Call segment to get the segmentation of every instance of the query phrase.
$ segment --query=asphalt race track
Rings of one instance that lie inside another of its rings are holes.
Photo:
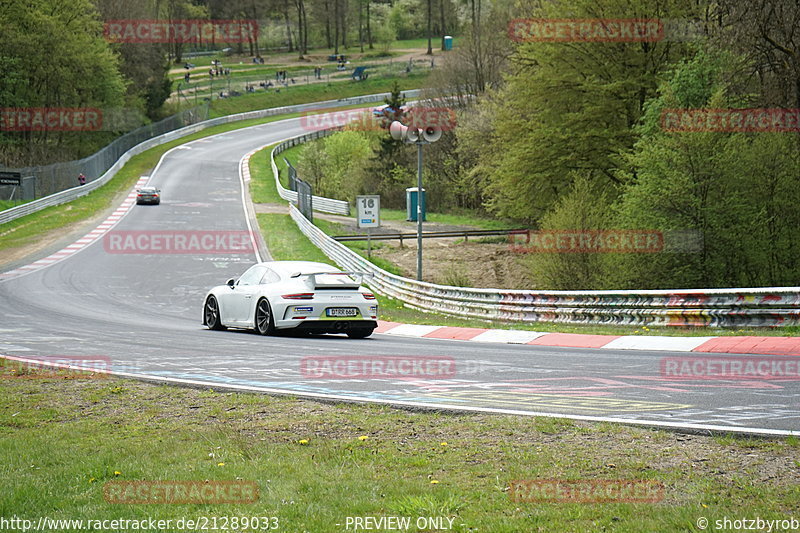
[[[662,359],[673,357],[717,357],[713,354],[558,348],[397,337],[378,334],[367,340],[351,340],[344,336],[292,337],[263,337],[247,332],[212,332],[201,325],[202,303],[207,289],[239,275],[256,260],[253,252],[196,254],[157,253],[139,254],[109,252],[102,239],[43,269],[0,282],[0,354],[20,358],[46,356],[109,357],[115,372],[167,381],[178,380],[211,386],[429,407],[550,415],[641,423],[698,430],[727,428],[735,431],[779,434],[800,430],[800,386],[797,380],[672,380],[661,376]],[[135,206],[113,227],[113,231],[172,230],[211,231],[248,231],[239,173],[240,158],[252,150],[304,132],[297,118],[230,132],[189,143],[167,153],[148,182],[162,189],[161,206]],[[339,357],[343,360],[361,356],[427,357],[454,363],[454,373],[438,378],[320,378],[305,372],[310,357]]]

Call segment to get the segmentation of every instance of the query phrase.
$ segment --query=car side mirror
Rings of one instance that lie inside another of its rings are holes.
[[[230,287],[230,288],[234,288],[235,283],[235,279],[233,278],[231,278],[227,280],[226,285]]]

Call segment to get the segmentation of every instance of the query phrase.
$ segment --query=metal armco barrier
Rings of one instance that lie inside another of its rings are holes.
[[[319,109],[324,108],[383,101],[390,93],[377,94],[334,100],[259,110],[221,117],[196,123],[152,138],[138,144],[120,155],[116,162],[99,177],[83,186],[77,186],[13,208],[0,211],[0,224],[31,214],[45,208],[65,203],[83,196],[107,183],[130,158],[151,148],[203,130],[209,127],[239,121]],[[340,211],[329,211],[333,213],[341,213],[341,204],[327,204],[324,198],[318,199],[314,197],[314,206],[320,211],[329,206]],[[403,91],[404,96],[414,97],[419,94],[419,90]],[[340,202],[334,199],[329,202]]]
[[[96,152],[82,159],[39,166],[7,170],[19,172],[24,176],[34,176],[36,195],[44,198],[78,186],[78,174],[84,174],[88,185],[100,177],[128,150],[147,140],[208,119],[208,103],[194,108],[185,110],[158,122],[147,124],[121,135]]]
[[[366,259],[326,234],[307,220],[292,204],[289,211],[300,230],[335,263],[344,270],[367,272],[373,276],[364,281],[377,293],[402,301],[406,306],[423,311],[477,319],[532,323],[547,322],[574,324],[739,328],[750,327],[780,327],[800,325],[800,287],[621,291],[540,291],[467,288],[439,285],[397,276],[377,267]],[[273,160],[273,169],[277,182],[277,169]]]

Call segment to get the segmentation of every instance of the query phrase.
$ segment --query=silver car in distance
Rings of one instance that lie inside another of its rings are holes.
[[[377,326],[378,307],[375,295],[360,284],[364,274],[342,271],[327,264],[302,261],[275,261],[259,263],[251,267],[237,280],[229,279],[225,285],[215,287],[208,292],[204,301],[203,324],[213,330],[223,330],[228,328],[253,329],[263,335],[270,335],[279,330],[313,333],[344,333],[353,338],[367,338]]]

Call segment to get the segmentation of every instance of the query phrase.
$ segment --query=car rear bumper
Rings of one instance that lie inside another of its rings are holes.
[[[373,320],[307,320],[301,322],[296,326],[288,329],[300,332],[323,333],[344,333],[355,330],[373,329],[377,328],[377,321]]]

